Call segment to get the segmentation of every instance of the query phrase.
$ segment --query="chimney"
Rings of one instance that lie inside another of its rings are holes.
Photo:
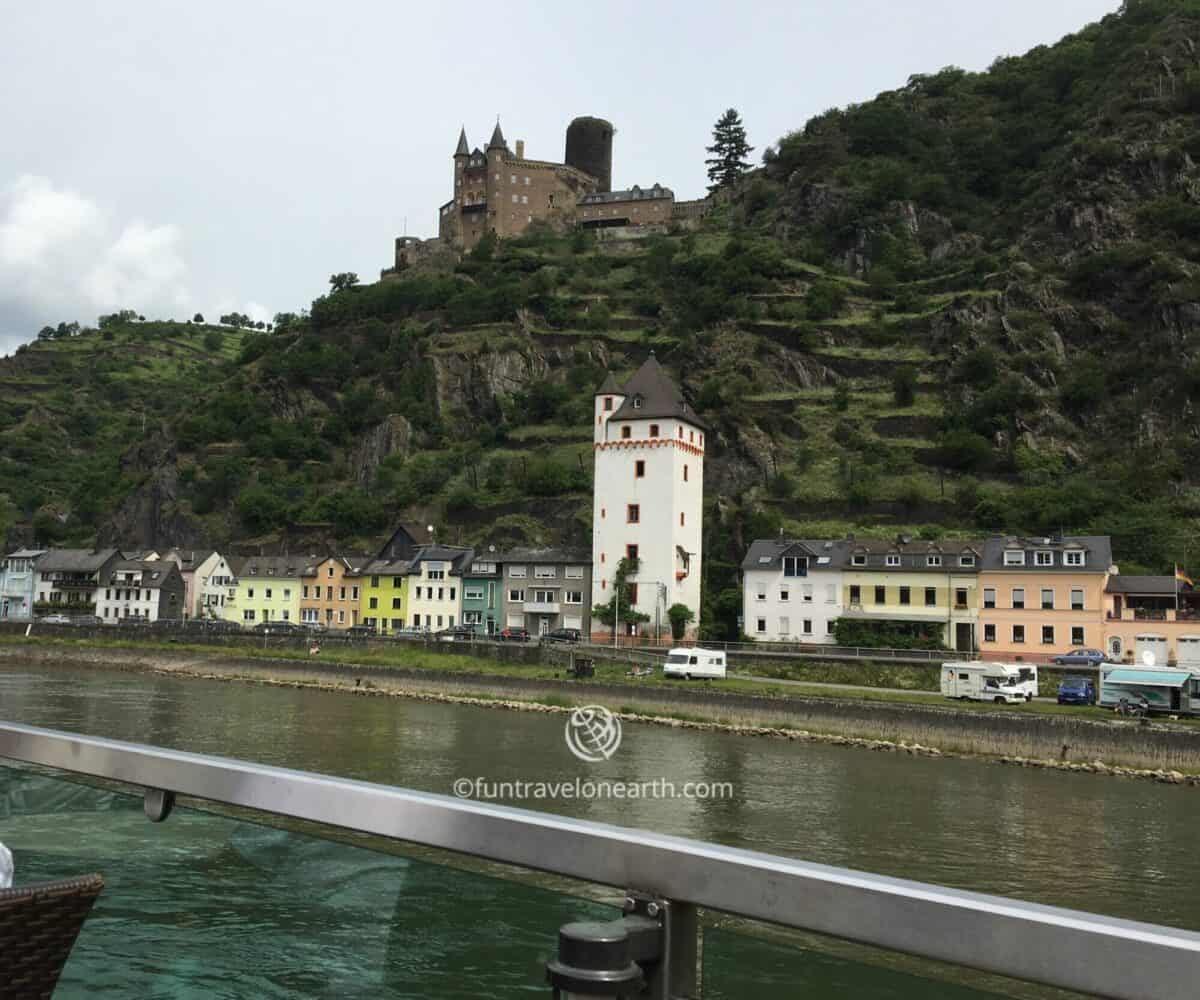
[[[516,159],[524,159],[524,146],[525,144],[523,139],[518,139],[515,141],[516,153]]]

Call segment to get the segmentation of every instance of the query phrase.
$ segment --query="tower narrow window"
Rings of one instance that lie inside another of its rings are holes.
[[[680,511],[680,525],[681,527],[685,526],[685,513]]]
[[[622,439],[629,439],[631,436],[631,429],[630,425],[622,425],[621,431],[621,435]]]
[[[614,402],[612,397],[605,397],[604,402],[604,411],[612,411]]]
[[[640,523],[640,504],[627,504],[627,523],[634,524]]]
[[[632,562],[638,560],[639,554],[639,547],[635,544],[627,544],[626,549],[626,558]]]
[[[659,438],[659,425],[655,424],[651,424],[649,430],[649,437],[654,438]]]
[[[686,463],[683,467],[683,481],[688,483],[688,478],[689,474],[688,470],[688,466]]]
[[[637,460],[635,463],[635,478],[643,478],[645,475],[645,460]]]

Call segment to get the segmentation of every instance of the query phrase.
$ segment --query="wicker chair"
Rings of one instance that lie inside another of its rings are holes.
[[[50,998],[71,950],[85,919],[105,884],[99,874],[0,890],[0,964],[4,967],[0,982],[0,998]]]

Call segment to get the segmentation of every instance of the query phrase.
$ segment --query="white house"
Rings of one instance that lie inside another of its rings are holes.
[[[35,589],[35,563],[46,551],[41,549],[20,549],[0,559],[0,620],[32,620]]]
[[[680,390],[652,355],[623,386],[610,374],[594,395],[594,480],[592,601],[603,605],[611,599],[614,576],[623,557],[637,567],[627,578],[628,592],[620,596],[618,612],[627,605],[648,616],[649,622],[641,627],[643,634],[653,634],[657,623],[668,629],[666,610],[676,603],[685,605],[696,615],[687,633],[694,638],[699,627],[705,426],[684,399]],[[620,631],[630,635],[635,629],[623,623]]]
[[[846,543],[822,540],[791,540],[781,539],[754,540],[742,564],[743,578],[743,632],[756,641],[834,643],[833,623],[843,612],[842,583]]]
[[[436,631],[461,624],[462,589],[464,569],[469,569],[474,554],[472,549],[432,545],[420,546],[411,560],[408,575],[407,609],[412,625]]]

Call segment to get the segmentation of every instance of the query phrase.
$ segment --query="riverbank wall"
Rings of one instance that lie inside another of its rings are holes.
[[[534,702],[556,707],[594,703],[628,715],[710,723],[740,731],[798,731],[826,738],[876,741],[933,748],[944,753],[976,755],[1024,762],[1041,761],[1065,767],[1096,764],[1146,770],[1200,773],[1200,730],[1138,721],[1102,721],[1057,715],[959,709],[951,705],[926,705],[797,696],[774,697],[728,692],[697,686],[644,687],[588,681],[511,677],[480,673],[253,657],[180,650],[43,646],[33,643],[0,645],[0,658],[45,667],[86,667],[157,672],[188,677],[314,687],[360,694]]]

